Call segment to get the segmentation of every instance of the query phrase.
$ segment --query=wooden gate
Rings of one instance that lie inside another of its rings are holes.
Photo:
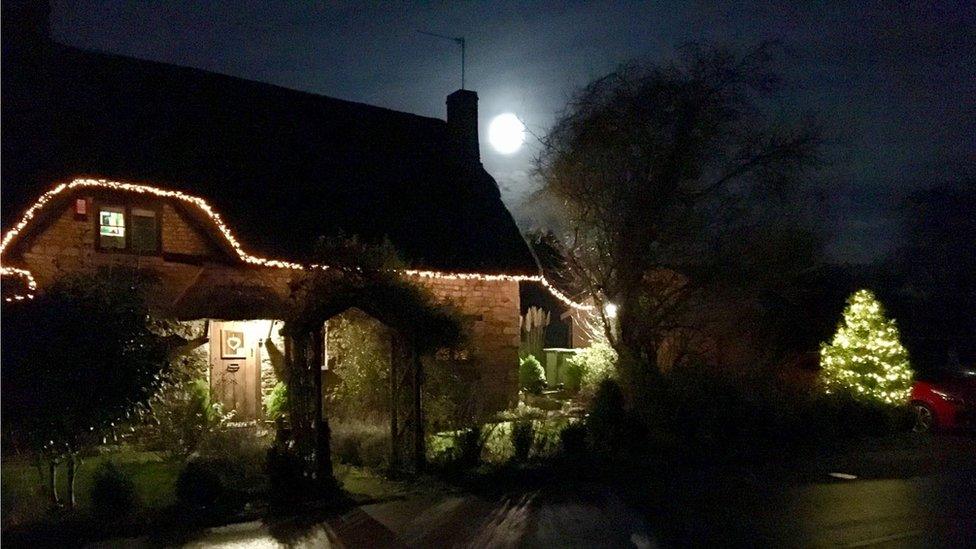
[[[398,333],[394,333],[392,337],[390,369],[391,470],[395,472],[406,472],[419,473],[425,468],[425,457],[424,420],[422,416],[421,389],[423,379],[422,364],[419,356],[409,342]]]

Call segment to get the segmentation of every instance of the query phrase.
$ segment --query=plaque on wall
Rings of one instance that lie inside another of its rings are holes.
[[[222,358],[246,358],[246,352],[245,348],[244,335],[242,331],[230,330],[221,330],[221,354]]]

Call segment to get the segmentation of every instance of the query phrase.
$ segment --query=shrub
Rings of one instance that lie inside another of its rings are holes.
[[[613,377],[616,371],[617,359],[616,351],[606,343],[595,343],[568,359],[566,371],[567,387],[573,391],[579,391],[584,398],[591,398],[602,381]]]
[[[195,458],[188,461],[179,475],[176,482],[176,495],[179,502],[192,509],[221,507],[227,505],[231,499],[230,491],[226,487],[222,477],[232,473],[236,467],[232,460],[217,458]]]
[[[267,396],[265,404],[266,416],[270,421],[276,421],[285,414],[288,408],[288,396],[287,385],[282,381],[278,381],[273,388],[270,394]]]
[[[577,457],[585,455],[587,450],[586,441],[586,429],[584,425],[580,423],[573,423],[564,428],[560,433],[560,445],[564,454],[570,457]]]
[[[534,446],[533,453],[537,456],[551,456],[559,450],[561,445],[561,432],[569,423],[568,419],[564,417],[559,417],[542,420],[534,423]]]
[[[203,377],[186,381],[171,383],[165,386],[151,405],[151,412],[157,423],[158,432],[150,440],[151,444],[172,455],[185,456],[196,451],[201,441],[213,430],[219,428],[226,419],[217,405],[212,402],[208,382]]]
[[[513,450],[513,459],[518,462],[523,462],[527,460],[533,445],[535,437],[535,430],[533,424],[530,420],[512,422],[511,438]]]
[[[479,386],[480,372],[468,360],[455,360],[447,357],[443,359],[425,361],[424,368],[425,379],[422,388],[425,425],[429,433],[434,433],[457,429],[463,426],[473,424],[484,419],[484,393],[478,390]]]
[[[866,400],[846,393],[837,393],[821,396],[813,401],[808,408],[804,422],[817,438],[821,439],[881,436],[908,429],[911,425],[911,413],[908,407],[894,407],[883,402]]]
[[[259,491],[266,486],[266,478],[267,441],[257,436],[256,428],[250,427],[241,428],[222,428],[210,432],[200,443],[198,453],[201,458],[216,463],[225,460],[233,464],[220,474],[221,483],[229,490],[241,493]]]
[[[370,467],[376,469],[381,469],[388,466],[390,449],[389,427],[369,422],[351,420],[330,422],[332,454],[337,461],[350,465]]]
[[[805,419],[807,399],[801,395],[789,394],[775,379],[768,369],[757,367],[747,370],[730,371],[708,366],[690,364],[672,370],[665,378],[654,408],[659,426],[671,437],[675,449],[684,452],[686,459],[727,463],[731,461],[749,462],[782,456],[813,437],[814,426]]]
[[[298,498],[305,492],[306,484],[303,478],[303,464],[301,459],[295,451],[289,448],[284,444],[275,444],[268,450],[267,459],[267,473],[269,478],[271,489],[270,495],[277,500],[290,500]]]
[[[357,309],[351,309],[330,319],[328,333],[328,350],[335,363],[332,367],[338,378],[329,391],[330,416],[334,418],[351,419],[365,416],[383,416],[388,406],[391,341],[386,327],[376,320]]]
[[[124,520],[132,516],[138,507],[138,499],[133,482],[112,462],[104,462],[95,471],[90,491],[90,497],[93,514],[101,520],[112,521],[119,521]]]
[[[599,385],[594,396],[591,410],[586,419],[586,426],[592,447],[602,452],[620,449],[624,444],[628,443],[626,430],[629,422],[625,409],[624,395],[620,386],[617,382],[611,379],[604,379]]]
[[[519,374],[519,381],[521,388],[531,393],[538,394],[545,388],[546,384],[545,372],[542,366],[532,354],[520,359]]]
[[[483,430],[480,426],[475,426],[460,431],[456,439],[454,450],[454,461],[460,466],[464,468],[473,467],[477,466],[481,461],[482,454],[484,450],[486,441]]]

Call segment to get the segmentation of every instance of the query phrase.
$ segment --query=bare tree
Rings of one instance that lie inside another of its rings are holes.
[[[695,328],[709,307],[743,282],[768,275],[775,266],[766,264],[773,258],[757,253],[771,242],[784,241],[803,247],[804,239],[783,238],[794,230],[782,217],[790,190],[814,160],[819,140],[815,125],[807,118],[783,123],[769,114],[781,82],[772,68],[776,48],[766,43],[744,54],[721,48],[689,46],[672,62],[650,65],[628,64],[586,86],[573,98],[546,138],[536,168],[543,181],[542,193],[561,207],[566,224],[559,237],[566,266],[573,283],[594,299],[607,327],[607,337],[621,356],[621,374],[638,384],[657,373],[658,352],[668,336]],[[605,305],[612,302],[619,311],[615,330],[607,320]],[[780,224],[780,230],[770,229],[772,221]]]

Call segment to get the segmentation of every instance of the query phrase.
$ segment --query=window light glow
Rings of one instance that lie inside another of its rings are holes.
[[[109,210],[102,210],[100,213],[100,235],[115,237],[123,237],[125,230],[124,215],[121,211]]]
[[[68,183],[61,183],[40,196],[36,202],[26,210],[19,222],[4,234],[0,247],[0,259],[12,241],[17,237],[48,203],[63,192],[81,188],[105,189],[175,199],[195,206],[205,213],[215,225],[240,260],[248,264],[266,267],[294,270],[329,269],[327,265],[316,264],[304,265],[290,261],[260,257],[247,253],[218,213],[204,199],[178,191],[168,190],[150,186],[96,179],[76,179]],[[407,269],[402,272],[408,276],[435,279],[493,281],[539,282],[553,295],[562,302],[575,309],[590,310],[592,306],[575,302],[552,285],[544,276],[472,273],[460,273]],[[31,299],[38,286],[29,270],[0,266],[0,276],[15,276],[24,279],[31,293],[10,297],[6,301]]]

